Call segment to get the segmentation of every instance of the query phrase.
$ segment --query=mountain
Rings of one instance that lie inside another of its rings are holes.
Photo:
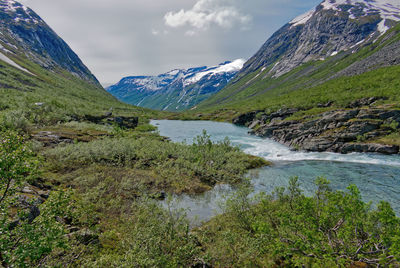
[[[191,114],[195,117],[218,119],[232,119],[236,123],[250,126],[255,134],[265,137],[269,137],[293,148],[313,151],[354,152],[373,152],[398,153],[400,144],[400,115],[398,111],[400,100],[398,92],[400,84],[400,0],[326,0],[315,8],[293,20],[274,33],[254,56],[247,61],[236,77],[222,90],[197,106]]]
[[[192,108],[197,104],[213,95],[227,85],[243,66],[245,60],[239,59],[232,62],[227,61],[217,66],[211,67],[201,67],[186,69],[178,69],[156,76],[134,76],[123,78],[120,82],[115,85],[108,87],[107,91],[122,101],[131,104],[144,107],[161,110],[178,111]]]
[[[263,68],[269,69],[268,74],[274,77],[278,77],[307,62],[315,60],[322,60],[335,55],[342,51],[346,51],[354,48],[374,40],[386,32],[400,20],[400,1],[394,0],[326,0],[315,8],[291,21],[275,33],[249,61],[245,65],[240,75],[242,77],[247,74]]]
[[[85,80],[98,85],[98,81],[95,77],[72,50],[34,11],[18,2],[11,0],[0,0],[0,57],[9,62],[14,62],[10,57],[19,54],[23,54],[31,61],[38,64],[44,68],[54,70],[61,68],[66,70],[78,77]]]
[[[238,101],[242,102],[265,93],[273,89],[278,90],[290,83],[288,90],[314,86],[344,75],[359,74],[379,67],[397,65],[399,58],[396,49],[386,48],[384,54],[374,58],[367,63],[365,58],[363,64],[359,64],[357,68],[350,65],[361,59],[350,56],[377,42],[384,36],[391,37],[394,32],[387,34],[400,20],[400,1],[394,0],[325,0],[312,10],[294,19],[285,25],[271,36],[254,56],[249,59],[238,74],[226,88],[200,105],[200,109],[213,106],[225,104],[229,105]],[[310,75],[315,75],[311,80]]]
[[[77,116],[83,116],[91,114],[103,114],[113,108],[116,114],[119,111],[126,113],[136,112],[145,113],[144,109],[139,109],[123,104],[104,90],[96,78],[71,49],[33,10],[16,1],[10,0],[0,0],[0,96],[0,117],[12,123],[30,121],[43,124],[68,120]]]

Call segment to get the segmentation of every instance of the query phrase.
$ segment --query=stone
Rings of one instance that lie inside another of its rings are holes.
[[[249,126],[250,129],[252,129],[259,125],[261,122],[260,120],[256,120],[252,122]]]

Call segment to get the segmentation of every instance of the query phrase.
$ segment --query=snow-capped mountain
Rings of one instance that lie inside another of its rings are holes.
[[[226,86],[231,79],[235,76],[242,67],[246,60],[238,59],[232,62],[225,62],[217,66],[211,67],[201,67],[186,69],[178,69],[156,76],[135,76],[123,78],[120,82],[115,85],[108,87],[107,91],[122,101],[135,105],[154,109],[174,111],[188,109],[200,102],[216,93]]]
[[[45,68],[56,72],[62,69],[67,71],[78,77],[94,84],[99,85],[98,81],[80,59],[60,37],[32,10],[19,2],[12,0],[0,0],[0,59],[10,64],[19,69],[32,74],[30,71],[16,63],[18,57],[25,57],[29,60]]]
[[[261,72],[268,70],[268,74],[262,74],[266,77],[278,77],[285,74],[304,63],[315,60],[323,60],[336,55],[343,51],[352,50],[356,50],[364,45],[374,41],[400,21],[400,0],[325,0],[315,8],[304,14],[294,19],[275,33],[271,37],[262,47],[244,66],[238,77],[239,78],[258,70]]]

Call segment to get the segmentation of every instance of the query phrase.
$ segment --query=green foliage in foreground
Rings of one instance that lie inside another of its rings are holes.
[[[138,200],[132,207],[133,217],[122,216],[120,220],[120,224],[112,230],[107,230],[100,236],[101,248],[99,252],[86,261],[86,265],[93,267],[189,267],[196,262],[196,257],[201,256],[201,249],[195,236],[191,233],[189,223],[185,217],[184,213],[170,209],[163,208],[158,204],[153,201],[145,200]]]
[[[255,198],[248,198],[251,189],[245,187],[234,194],[224,206],[224,214],[193,230],[183,211],[178,211],[171,207],[166,208],[156,201],[128,196],[132,189],[124,182],[120,187],[126,191],[115,196],[106,193],[103,189],[114,190],[119,181],[106,178],[100,183],[75,192],[54,190],[48,199],[39,206],[40,214],[33,218],[31,211],[26,209],[30,197],[25,195],[26,203],[21,203],[20,189],[31,175],[35,174],[38,159],[22,139],[13,132],[2,132],[0,149],[1,161],[1,193],[4,197],[0,202],[0,262],[3,267],[13,266],[24,267],[32,266],[139,267],[184,267],[207,264],[217,267],[268,267],[272,266],[341,267],[352,264],[389,265],[398,265],[400,260],[400,222],[387,202],[382,202],[374,209],[362,201],[358,189],[354,186],[348,187],[347,191],[332,191],[327,181],[321,178],[316,181],[317,189],[314,195],[310,197],[302,194],[296,178],[291,179],[287,189],[280,188],[270,195],[263,194]],[[229,146],[228,141],[213,144],[207,135],[202,135],[192,146],[169,143],[163,148],[156,138],[149,144],[143,140],[126,137],[117,139],[119,144],[106,139],[84,144],[71,145],[50,150],[47,155],[48,159],[54,158],[70,168],[74,165],[98,165],[102,161],[104,172],[111,168],[111,173],[130,165],[153,168],[175,160],[164,168],[176,165],[174,173],[180,171],[194,177],[198,167],[208,171],[201,176],[207,180],[213,175],[220,179],[229,179],[228,170],[221,172],[207,167],[211,158],[217,165],[230,159],[219,160],[223,155],[240,154],[239,149]],[[6,191],[4,186],[9,184],[10,188]]]
[[[275,265],[317,267],[325,267],[348,266],[357,262],[372,265],[380,265],[399,264],[400,258],[400,220],[387,202],[380,202],[376,209],[372,209],[369,204],[364,203],[356,186],[349,186],[347,191],[332,191],[325,179],[319,178],[316,182],[318,188],[313,197],[308,197],[302,194],[296,178],[292,178],[287,189],[277,189],[273,195],[261,195],[256,200],[248,199],[246,190],[235,196],[227,203],[225,214],[217,217],[197,232],[206,248],[206,254],[212,264],[218,267],[266,267]]]
[[[49,168],[55,172],[73,168],[87,167],[94,164],[98,164],[112,167],[131,168],[142,170],[150,170],[156,174],[159,179],[158,183],[163,185],[165,190],[171,190],[177,193],[184,192],[193,192],[197,188],[203,190],[218,183],[236,183],[241,182],[245,173],[248,169],[262,166],[267,164],[265,160],[247,155],[238,148],[232,146],[228,139],[213,144],[208,134],[204,133],[195,140],[193,145],[182,144],[163,141],[156,138],[130,136],[117,138],[107,138],[87,143],[79,143],[56,148],[45,152],[46,157],[50,163]]]
[[[8,267],[12,264],[13,267],[25,267],[33,265],[39,262],[42,258],[56,249],[66,247],[65,231],[62,225],[56,220],[56,216],[66,215],[68,213],[64,202],[65,198],[62,193],[58,195],[55,193],[50,197],[48,202],[40,206],[41,215],[35,215],[39,208],[28,197],[24,197],[18,194],[18,191],[35,172],[37,166],[37,162],[34,158],[34,154],[30,149],[16,133],[7,131],[9,132],[0,132],[0,263],[2,267]]]

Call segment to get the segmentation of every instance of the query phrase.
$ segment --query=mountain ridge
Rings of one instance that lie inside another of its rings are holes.
[[[114,116],[150,115],[157,113],[143,108],[134,107],[120,102],[110,94],[105,91],[96,78],[75,53],[62,38],[57,35],[34,11],[18,2],[11,0],[0,0],[0,96],[0,122],[7,125],[27,128],[32,125],[45,125],[76,120],[96,119],[102,117],[112,109]]]
[[[246,62],[242,70],[238,75],[238,79],[254,71],[264,68],[271,68],[268,74],[276,78],[288,72],[294,68],[310,61],[322,59],[335,55],[340,52],[359,47],[364,43],[379,37],[397,23],[400,19],[400,2],[392,0],[325,0],[315,8],[308,12],[294,19],[285,25],[271,36],[255,55]]]
[[[198,103],[216,93],[226,85],[237,73],[243,65],[244,59],[238,59],[234,61],[227,61],[216,66],[210,67],[204,66],[186,69],[175,69],[166,73],[155,76],[131,76],[123,78],[116,84],[107,88],[107,91],[115,96],[120,100],[134,105],[161,110],[177,111],[192,108]]]

